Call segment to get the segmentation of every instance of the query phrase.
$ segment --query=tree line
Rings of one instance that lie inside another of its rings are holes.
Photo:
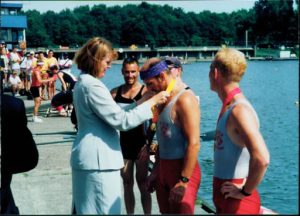
[[[27,17],[28,27],[26,31],[27,47],[54,47],[59,45],[64,46],[75,47],[80,46],[93,36],[101,36],[109,40],[117,47],[125,47],[134,44],[139,47],[148,46],[152,48],[156,47],[175,46],[219,46],[223,44],[234,46],[244,46],[246,38],[246,30],[248,37],[248,45],[268,46],[272,46],[276,47],[281,45],[292,46],[298,44],[298,11],[299,5],[298,0],[296,0],[297,9],[293,9],[293,0],[260,0],[255,2],[254,7],[248,10],[243,9],[229,13],[217,13],[206,10],[198,13],[190,12],[184,12],[182,8],[176,8],[166,5],[153,5],[146,2],[143,2],[138,5],[129,4],[122,7],[118,6],[107,7],[103,4],[96,5],[90,8],[88,5],[75,8],[74,10],[66,9],[58,13],[49,10],[42,14],[36,10],[22,11]]]

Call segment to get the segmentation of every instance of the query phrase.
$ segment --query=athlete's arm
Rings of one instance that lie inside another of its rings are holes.
[[[115,98],[117,93],[118,87],[114,87],[116,88],[113,88],[110,92],[113,98]]]
[[[64,92],[65,90],[66,92],[67,88],[66,84],[63,78],[63,73],[62,72],[58,72],[57,77],[58,75],[59,81],[60,79],[62,86]]]
[[[52,81],[54,81],[54,78],[53,77],[48,79],[42,79],[40,73],[37,71],[34,72],[38,81],[38,82],[42,83],[46,83]]]
[[[185,135],[187,142],[187,148],[185,153],[184,162],[183,168],[181,172],[181,176],[189,178],[191,177],[197,162],[198,155],[200,148],[200,110],[198,102],[195,96],[189,92],[182,94],[176,103],[176,119],[175,123],[180,125]],[[181,189],[186,187],[188,183],[184,183],[178,179],[178,183],[175,186],[171,191],[170,195],[170,199],[176,202],[180,202],[184,194],[184,190]]]

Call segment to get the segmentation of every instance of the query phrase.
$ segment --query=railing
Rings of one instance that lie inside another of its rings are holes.
[[[139,47],[132,49],[133,48],[123,47],[115,48],[119,53],[126,52],[159,52],[178,51],[180,52],[195,51],[207,52],[212,51],[217,51],[222,47],[218,46],[198,46],[196,47],[188,46],[186,47],[159,47],[151,49],[152,48],[146,47]],[[79,48],[71,48],[67,47],[53,48],[37,47],[39,48],[27,48],[28,51],[33,51],[37,52],[38,51],[42,51],[46,52],[46,51],[51,49],[52,50],[56,53],[61,53],[65,52],[72,53],[78,52]],[[242,46],[236,47],[230,46],[231,48],[235,48],[242,51],[252,51],[255,50],[251,47],[240,47]]]

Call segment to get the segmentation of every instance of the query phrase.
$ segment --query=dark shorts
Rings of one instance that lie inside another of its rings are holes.
[[[31,77],[33,76],[27,74],[26,76],[26,80],[29,81],[31,81]]]
[[[40,94],[39,87],[31,87],[30,90],[33,97],[34,98],[40,97]]]
[[[62,106],[63,105],[71,104],[73,102],[73,98],[72,94],[73,94],[71,90],[67,90],[69,91],[62,91],[58,93],[55,95],[54,96],[51,101],[51,105],[54,107]]]
[[[26,77],[26,69],[21,68],[20,71],[20,75],[19,76],[22,81],[23,78],[23,81]]]
[[[132,160],[136,160],[141,149],[146,143],[146,138],[145,140],[143,125],[138,126],[138,127],[125,132],[121,131],[120,134],[120,141],[123,157],[125,159]]]

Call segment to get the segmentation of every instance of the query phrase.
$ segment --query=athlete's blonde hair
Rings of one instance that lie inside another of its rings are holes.
[[[218,69],[227,80],[228,81],[232,81],[239,82],[242,78],[244,74],[247,67],[247,64],[245,56],[243,53],[235,49],[231,48],[222,48],[222,49],[218,51],[211,65],[211,69],[216,68]]]

